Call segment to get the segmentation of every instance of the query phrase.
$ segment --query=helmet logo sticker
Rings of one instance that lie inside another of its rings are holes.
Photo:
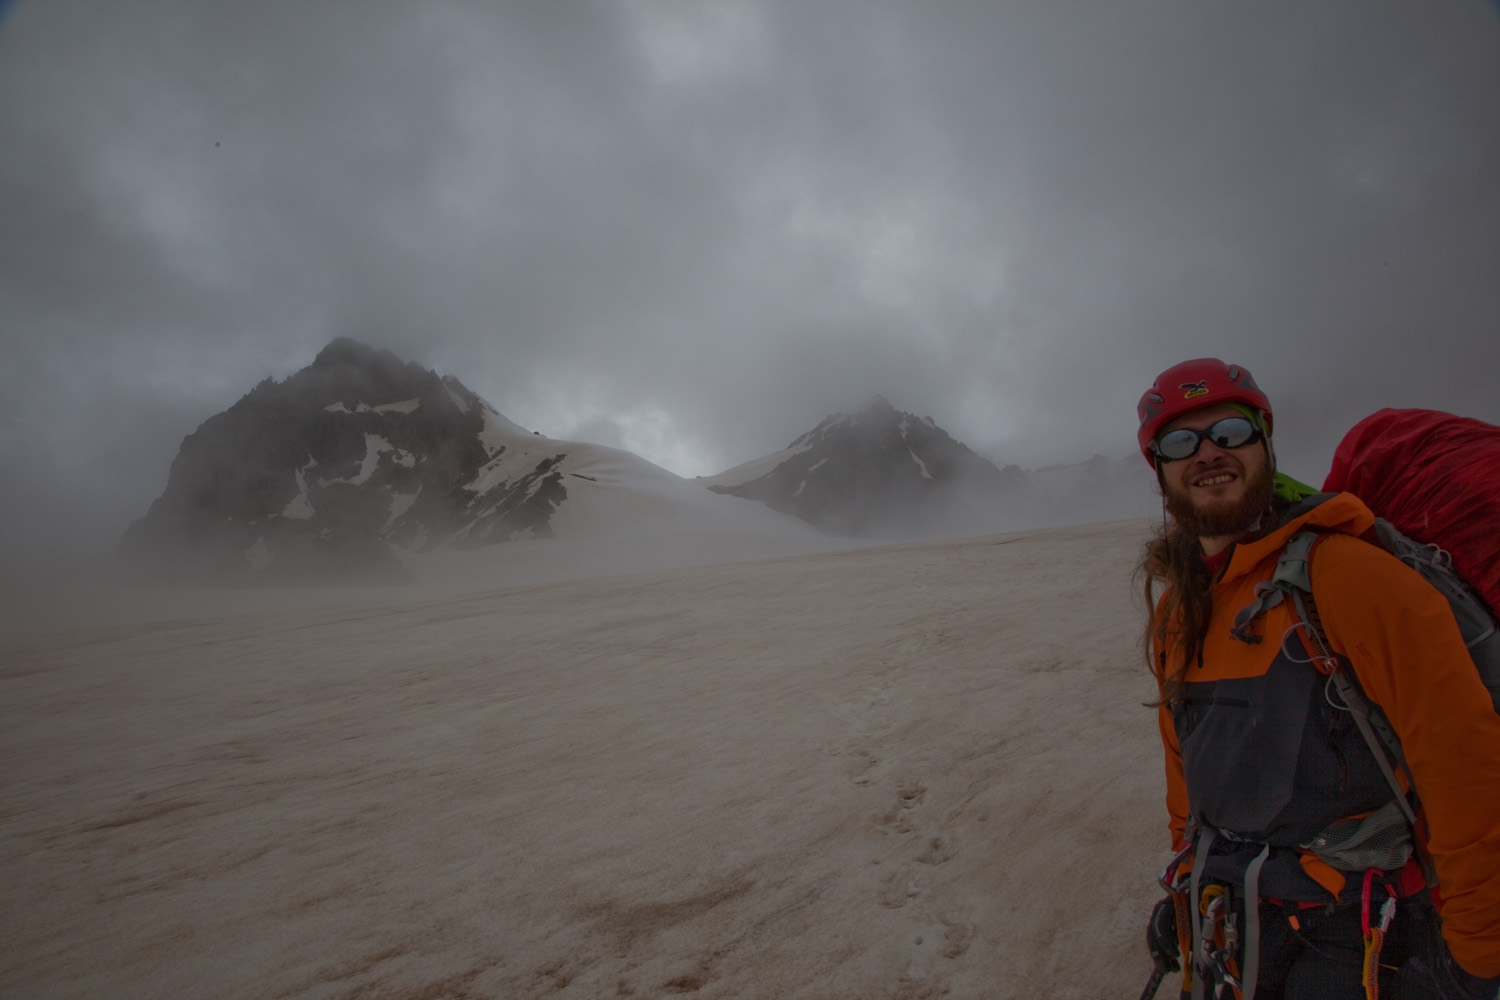
[[[1188,399],[1203,395],[1208,394],[1209,390],[1207,384],[1207,379],[1196,382],[1181,383],[1178,387],[1187,391],[1183,398]]]

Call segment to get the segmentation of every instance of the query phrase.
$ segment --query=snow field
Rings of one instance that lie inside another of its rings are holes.
[[[1141,940],[1166,842],[1160,758],[1130,573],[1147,526],[1134,522],[457,592],[375,592],[352,602],[38,632],[13,630],[0,639],[0,863],[0,996],[35,997],[588,997],[855,998],[1136,996],[1150,969]]]

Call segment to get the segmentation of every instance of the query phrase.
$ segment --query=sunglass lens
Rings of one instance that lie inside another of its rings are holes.
[[[1199,436],[1196,431],[1187,429],[1178,429],[1161,437],[1157,445],[1157,452],[1161,457],[1171,460],[1179,460],[1190,456],[1197,450],[1199,442]]]
[[[1256,428],[1247,419],[1235,417],[1221,420],[1208,429],[1207,436],[1218,446],[1224,448],[1237,448],[1246,444],[1256,434]]]

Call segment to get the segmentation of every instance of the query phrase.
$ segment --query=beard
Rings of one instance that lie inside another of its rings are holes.
[[[1245,534],[1255,528],[1270,504],[1274,488],[1273,475],[1269,462],[1260,462],[1253,473],[1246,473],[1244,489],[1237,500],[1212,502],[1201,505],[1195,504],[1187,492],[1179,493],[1169,488],[1164,488],[1167,509],[1181,531],[1200,538]]]

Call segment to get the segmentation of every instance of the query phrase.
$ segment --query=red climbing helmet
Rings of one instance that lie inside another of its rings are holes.
[[[1149,464],[1156,465],[1151,445],[1166,424],[1187,413],[1206,407],[1231,403],[1246,405],[1264,414],[1266,433],[1271,433],[1272,421],[1269,400],[1259,388],[1247,369],[1212,358],[1202,358],[1183,362],[1162,372],[1138,402],[1138,443]]]

